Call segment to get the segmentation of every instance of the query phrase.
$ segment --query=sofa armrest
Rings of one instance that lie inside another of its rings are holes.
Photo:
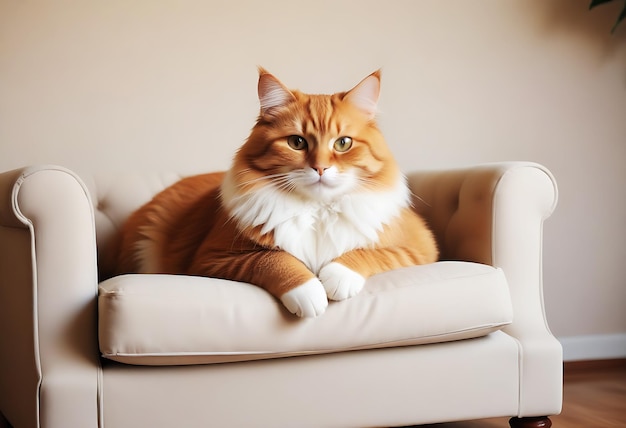
[[[97,427],[100,372],[96,322],[97,272],[94,218],[91,202],[83,184],[77,176],[65,169],[53,166],[36,166],[0,174],[0,330],[0,410],[14,426],[42,427],[70,426]]]
[[[409,183],[415,196],[414,206],[428,221],[437,237],[443,259],[479,262],[502,268],[509,284],[514,313],[514,322],[503,330],[519,342],[521,366],[520,383],[520,416],[554,414],[559,412],[562,383],[562,348],[549,330],[545,314],[543,296],[542,251],[543,223],[552,213],[557,203],[557,189],[555,179],[546,168],[538,164],[522,162],[511,162],[483,165],[471,168],[446,171],[417,172],[409,176]]]

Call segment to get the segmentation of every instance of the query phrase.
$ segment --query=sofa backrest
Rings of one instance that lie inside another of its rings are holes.
[[[95,177],[81,177],[88,188],[94,209],[98,254],[99,277],[101,281],[113,275],[117,251],[117,239],[119,231],[128,217],[137,209],[147,202],[156,194],[180,179],[183,175],[175,173],[137,172]]]
[[[488,168],[475,168],[471,170],[452,170],[444,173],[435,171],[409,174],[408,181],[414,197],[413,201],[414,209],[424,217],[432,229],[439,246],[441,260],[462,260],[491,264],[491,226],[492,192],[498,178],[496,170]],[[112,276],[117,252],[116,238],[120,229],[131,213],[147,202],[156,194],[183,177],[180,173],[135,172],[99,177],[82,178],[88,188],[94,208],[98,249],[99,275],[101,280]]]

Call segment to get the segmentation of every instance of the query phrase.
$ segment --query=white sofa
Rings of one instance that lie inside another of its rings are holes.
[[[369,279],[363,292],[348,301],[332,303],[325,314],[315,319],[297,320],[265,292],[251,285],[215,279],[156,275],[133,275],[109,278],[116,231],[129,213],[177,178],[177,174],[133,174],[94,179],[54,166],[33,166],[0,174],[0,410],[9,426],[57,428],[220,427],[387,427],[508,416],[515,427],[550,427],[548,416],[560,413],[562,398],[562,351],[547,327],[542,294],[542,225],[555,208],[557,193],[554,177],[541,165],[515,162],[444,171],[416,172],[408,175],[417,210],[428,220],[438,239],[443,262],[385,273]]]

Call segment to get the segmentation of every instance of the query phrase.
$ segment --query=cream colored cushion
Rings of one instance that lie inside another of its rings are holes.
[[[501,270],[486,265],[463,262],[439,262],[434,264],[395,270],[371,277],[360,294],[343,302],[332,302],[324,315],[313,319],[300,319],[287,312],[279,302],[262,289],[248,284],[210,278],[167,275],[126,275],[112,278],[101,283],[99,291],[99,338],[103,357],[125,363],[147,365],[175,365],[225,362],[344,351],[357,349],[399,346],[448,341],[483,336],[512,322],[512,310],[507,283]]]

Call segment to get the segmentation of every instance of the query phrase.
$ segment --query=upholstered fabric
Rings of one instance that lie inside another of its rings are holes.
[[[133,366],[125,364],[106,364],[103,387],[105,428],[174,427],[351,428],[410,426],[420,424],[511,415],[516,413],[519,405],[519,348],[514,338],[498,331],[480,338],[433,344],[220,364],[177,366]]]
[[[332,304],[325,317],[307,321],[311,325],[319,321],[315,352],[332,346],[336,352],[250,361],[178,366],[154,366],[125,364],[101,358],[97,330],[101,328],[104,351],[106,342],[128,345],[128,338],[151,339],[119,326],[98,317],[98,300],[109,299],[108,308],[124,302],[103,296],[115,287],[146,291],[151,297],[171,293],[171,285],[162,286],[157,278],[117,278],[103,284],[98,298],[98,281],[110,275],[110,261],[115,257],[114,234],[127,215],[161,189],[178,178],[179,174],[116,174],[106,177],[82,177],[57,166],[34,166],[0,174],[0,411],[14,427],[87,428],[244,426],[249,427],[339,427],[398,426],[500,416],[544,416],[561,411],[562,349],[548,328],[543,303],[542,260],[542,225],[556,205],[556,184],[549,171],[537,164],[512,162],[445,171],[414,172],[408,175],[416,206],[433,228],[444,258],[456,263],[436,263],[420,271],[430,277],[417,285],[413,271],[409,287],[401,287],[406,273],[391,272],[373,279],[366,292],[355,300]],[[358,348],[383,332],[367,324],[360,328],[356,319],[384,319],[393,325],[384,333],[412,331],[413,336],[437,331],[459,315],[470,316],[472,306],[481,304],[502,310],[510,297],[513,322],[485,336],[432,344],[407,344],[379,349],[347,350],[340,345]],[[275,332],[289,353],[305,348],[284,327],[299,325],[272,299],[246,287],[263,302],[260,319],[284,328]],[[446,276],[458,266],[469,267],[461,262],[481,262],[470,269],[486,269],[485,282],[476,276],[467,287]],[[162,327],[188,322],[180,310],[162,312]],[[488,290],[504,291],[489,282],[499,275],[506,276],[507,293],[477,299]],[[338,335],[346,319],[350,320],[340,342],[319,343],[324,329]],[[200,291],[201,277],[184,284],[196,293],[216,293],[220,287]],[[174,339],[177,332],[160,332],[156,339]],[[401,318],[392,316],[402,308],[416,312]],[[241,284],[230,284],[227,294],[241,292]],[[234,326],[222,320],[213,322],[215,329]],[[180,340],[199,331],[180,331]],[[127,326],[145,321],[129,319]],[[249,314],[240,312],[237,324]],[[488,305],[489,298],[504,304]],[[275,356],[276,347],[265,356]]]
[[[512,311],[507,284],[502,271],[487,265],[463,262],[441,262],[436,264],[403,268],[371,277],[362,292],[349,300],[332,303],[325,314],[315,319],[298,319],[281,308],[279,302],[262,289],[248,284],[209,278],[168,275],[126,275],[110,279],[100,285],[99,310],[100,349],[104,356],[117,361],[134,364],[174,365],[245,360],[441,342],[483,336],[512,322]]]

